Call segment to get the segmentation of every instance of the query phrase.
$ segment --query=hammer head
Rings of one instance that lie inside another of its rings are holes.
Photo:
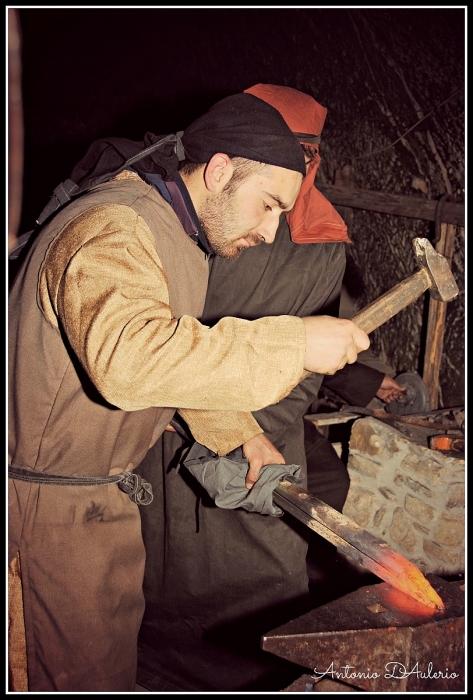
[[[413,239],[413,244],[417,261],[420,268],[424,269],[428,272],[431,279],[430,293],[433,299],[446,302],[451,300],[458,295],[459,290],[452,273],[446,258],[437,252],[428,239],[419,237]]]

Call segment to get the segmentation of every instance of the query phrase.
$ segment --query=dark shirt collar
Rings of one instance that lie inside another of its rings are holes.
[[[197,241],[202,250],[209,255],[214,254],[210,247],[203,230],[187,188],[178,171],[177,172],[173,175],[173,180],[165,183],[173,199],[173,207],[185,230],[191,237]]]
[[[159,174],[142,174],[141,177],[149,184],[155,187],[163,197],[173,208],[180,222],[188,236],[209,256],[214,255],[208,243],[202,228],[187,188],[178,172],[173,175],[173,181],[164,181]]]

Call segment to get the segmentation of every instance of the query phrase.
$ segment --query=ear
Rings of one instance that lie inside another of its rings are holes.
[[[221,153],[215,153],[209,161],[204,171],[204,180],[206,188],[209,192],[220,193],[232,177],[234,169],[230,158],[228,155]]]

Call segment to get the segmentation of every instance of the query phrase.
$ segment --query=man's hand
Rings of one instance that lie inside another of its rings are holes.
[[[307,371],[330,375],[343,368],[347,363],[351,364],[356,361],[359,352],[368,349],[370,342],[366,333],[359,328],[352,321],[345,319],[340,319],[328,316],[313,316],[301,318],[306,327],[307,340],[306,345],[306,358],[304,367]]]
[[[247,441],[242,446],[243,453],[249,462],[249,468],[245,482],[246,488],[251,489],[254,484],[257,480],[262,467],[269,464],[285,464],[285,460],[281,453],[279,452],[265,435],[262,433]]]
[[[392,401],[400,399],[406,392],[406,388],[401,386],[393,379],[387,375],[386,375],[381,383],[380,387],[376,393],[376,396],[388,404]]]

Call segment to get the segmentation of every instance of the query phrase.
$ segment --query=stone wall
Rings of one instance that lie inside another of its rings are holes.
[[[363,418],[355,421],[350,435],[348,466],[351,482],[344,513],[372,534],[380,537],[425,572],[440,575],[464,573],[465,513],[465,459],[424,447],[397,430],[373,418]]]

